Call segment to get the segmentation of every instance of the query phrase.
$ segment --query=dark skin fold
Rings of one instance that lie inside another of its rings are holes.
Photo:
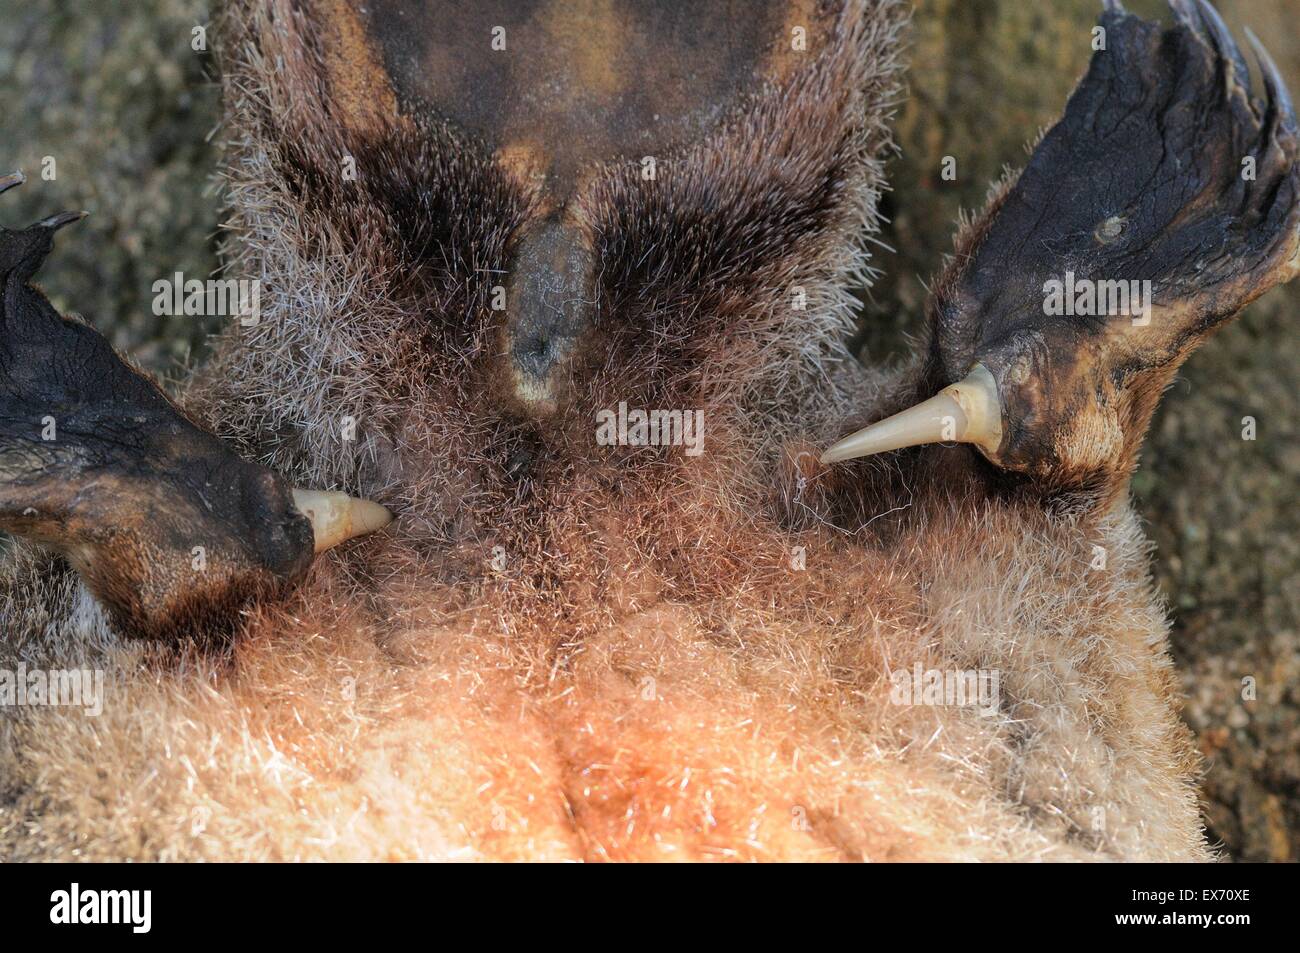
[[[302,578],[314,554],[311,524],[294,507],[288,486],[276,474],[239,458],[215,437],[194,424],[151,381],[126,365],[98,333],[83,322],[60,316],[30,281],[51,250],[54,231],[82,216],[62,214],[21,230],[0,230],[0,528],[62,552],[110,612],[120,632],[154,639],[221,629],[243,602]],[[21,175],[0,176],[0,192],[22,182]]]
[[[675,144],[686,144],[708,133],[729,107],[767,75],[777,75],[798,58],[782,39],[790,34],[785,21],[811,30],[813,50],[828,18],[813,2],[749,3],[742,0],[687,4],[668,0],[623,0],[597,4],[586,0],[492,0],[414,4],[397,0],[379,0],[343,10],[344,4],[316,3],[311,11],[318,21],[339,23],[355,16],[403,113],[448,119],[462,131],[506,154],[518,153],[554,204],[561,205],[574,192],[588,164],[615,156],[663,155]]]
[[[1101,17],[1108,48],[1098,52],[1060,120],[1039,143],[1022,175],[961,238],[953,263],[937,283],[930,307],[928,366],[920,391],[932,393],[964,376],[977,361],[994,374],[1002,409],[1002,443],[985,456],[1016,483],[1042,493],[1106,504],[1124,488],[1159,397],[1189,353],[1254,299],[1300,271],[1300,169],[1295,116],[1285,86],[1261,47],[1257,49],[1264,88],[1253,98],[1246,62],[1218,15],[1207,3],[1173,2],[1175,24],[1168,29],[1127,14],[1114,1]],[[1045,283],[1065,276],[1094,281],[1151,282],[1151,314],[1044,314]]]

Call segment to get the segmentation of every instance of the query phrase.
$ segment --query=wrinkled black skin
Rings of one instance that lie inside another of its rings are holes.
[[[1081,492],[1107,500],[1130,473],[1151,413],[1177,367],[1203,339],[1279,280],[1284,280],[1300,202],[1300,179],[1294,117],[1273,90],[1252,103],[1249,76],[1239,50],[1211,7],[1174,0],[1175,23],[1167,28],[1112,8],[1101,16],[1108,47],[1094,53],[1088,72],[1068,102],[1063,118],[1044,136],[1014,186],[980,224],[939,284],[931,304],[928,361],[917,395],[920,399],[965,376],[978,361],[997,379],[1003,412],[1003,443],[990,458],[1013,484],[1023,475],[1031,489],[1048,494]],[[1156,311],[1148,327],[1135,327],[1128,316],[1044,314],[1044,283],[1067,273],[1093,281],[1151,281]],[[1115,449],[1104,459],[1087,451],[1109,436]],[[1257,179],[1242,178],[1242,158],[1256,159]],[[1123,222],[1116,235],[1101,226],[1112,218]]]
[[[0,528],[67,553],[126,634],[167,639],[227,618],[248,598],[302,578],[312,561],[313,537],[309,521],[295,510],[288,485],[273,472],[244,460],[184,416],[153,383],[126,365],[102,336],[86,324],[60,316],[30,281],[52,248],[53,227],[43,223],[23,230],[0,230]],[[192,564],[194,546],[204,546],[209,565],[197,573]],[[43,417],[55,419],[55,440],[42,440]]]

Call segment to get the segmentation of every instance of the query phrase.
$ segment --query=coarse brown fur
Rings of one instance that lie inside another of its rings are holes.
[[[303,485],[336,487],[383,501],[399,516],[392,529],[323,556],[294,596],[252,608],[228,652],[121,640],[75,576],[53,558],[25,549],[7,563],[0,669],[94,667],[109,673],[103,716],[50,708],[6,709],[0,718],[0,854],[9,859],[767,859],[852,860],[1209,859],[1195,803],[1196,754],[1179,719],[1162,608],[1147,575],[1148,547],[1128,505],[1071,516],[998,491],[969,447],[928,448],[826,471],[806,452],[841,432],[846,415],[877,417],[910,401],[916,370],[859,375],[840,343],[874,223],[889,106],[897,94],[899,6],[850,3],[828,54],[736,112],[664,192],[639,193],[623,165],[610,165],[579,198],[579,220],[605,239],[602,345],[573,366],[569,401],[543,422],[515,415],[494,398],[493,323],[476,270],[503,267],[533,198],[499,166],[444,145],[449,129],[380,120],[349,129],[313,89],[311,18],[283,3],[237,8],[224,21],[234,269],[267,281],[260,326],[233,330],[187,392],[186,406],[224,438]],[[616,402],[704,409],[707,452],[593,445],[591,412]],[[891,703],[891,672],[922,669],[1000,671],[1000,710]],[[745,170],[783,154],[787,189],[739,176],[723,180],[749,231],[691,207],[716,165]],[[657,271],[637,271],[648,221],[662,229]],[[352,192],[326,174],[346,151],[362,171]],[[779,307],[795,284],[808,291],[806,313]]]

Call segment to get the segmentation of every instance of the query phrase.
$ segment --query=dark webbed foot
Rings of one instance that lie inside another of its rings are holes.
[[[63,552],[126,633],[154,637],[180,634],[232,618],[242,602],[302,578],[312,560],[314,541],[320,549],[331,540],[313,538],[313,523],[299,511],[315,510],[327,518],[340,495],[300,494],[268,469],[240,459],[216,438],[191,422],[152,382],[128,366],[99,334],[82,322],[60,316],[30,281],[50,251],[55,230],[81,218],[83,213],[60,213],[21,230],[0,229],[0,528]],[[17,172],[0,178],[0,193],[24,182]]]
[[[1209,334],[1270,288],[1300,272],[1300,146],[1293,104],[1275,65],[1252,35],[1263,83],[1262,98],[1253,98],[1246,61],[1216,12],[1205,0],[1173,0],[1176,24],[1168,30],[1125,13],[1118,2],[1108,2],[1101,20],[1106,38],[1058,123],[1044,136],[1019,179],[996,195],[980,218],[958,237],[955,258],[937,282],[929,307],[930,333],[925,386],[942,395],[898,420],[853,435],[827,452],[828,461],[938,440],[971,442],[992,463],[1039,492],[1077,495],[1104,504],[1124,487],[1157,401],[1178,367]]]

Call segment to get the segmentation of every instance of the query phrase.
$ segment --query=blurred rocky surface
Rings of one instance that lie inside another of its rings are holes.
[[[218,197],[211,178],[217,159],[212,137],[219,120],[219,92],[211,77],[211,54],[192,49],[193,30],[208,23],[206,4],[185,0],[134,0],[130,3],[87,3],[76,0],[0,0],[0,130],[0,170],[23,169],[29,182],[0,199],[0,213],[6,223],[26,223],[61,209],[87,209],[90,217],[61,234],[55,253],[37,278],[58,307],[83,314],[119,347],[153,370],[173,372],[214,328],[202,318],[154,316],[152,282],[181,271],[188,277],[207,278],[217,266]]]

